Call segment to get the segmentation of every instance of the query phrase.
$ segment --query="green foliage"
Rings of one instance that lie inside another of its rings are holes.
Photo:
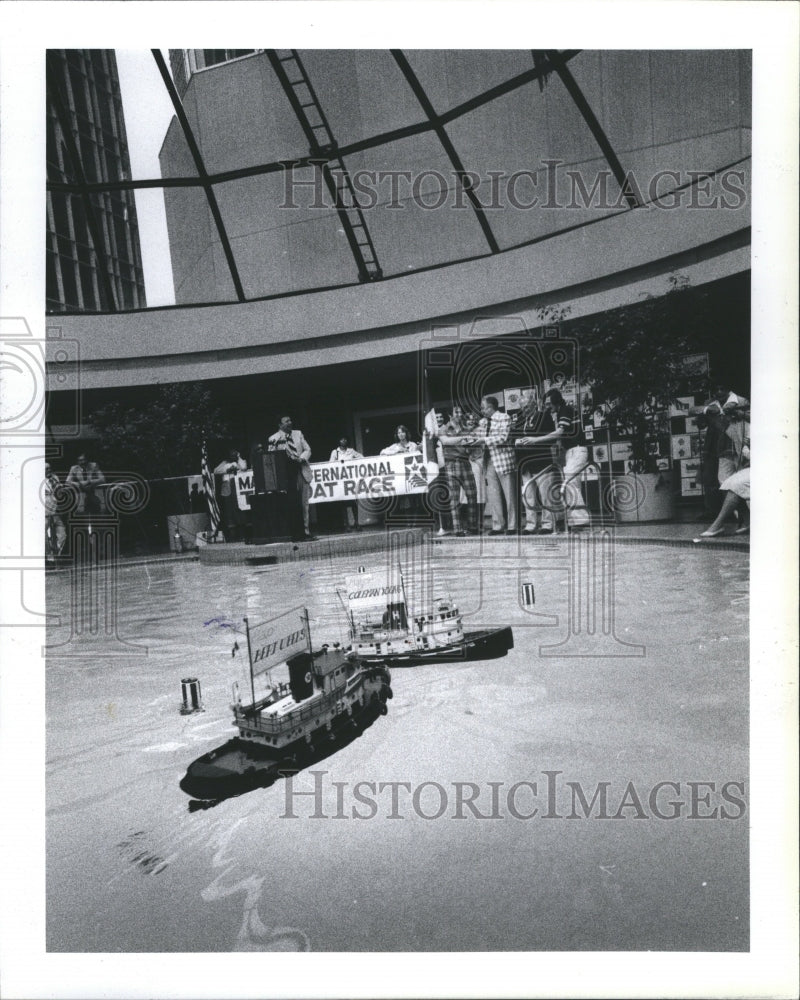
[[[151,479],[200,473],[202,440],[205,436],[209,452],[209,461],[212,467],[219,442],[228,436],[229,430],[220,410],[213,404],[211,393],[202,383],[192,384],[172,384],[159,388],[148,403],[129,408],[114,401],[95,411],[88,419],[100,436],[100,442],[96,450],[101,467],[137,472]]]
[[[696,388],[687,377],[684,360],[687,355],[697,352],[711,319],[707,297],[703,291],[691,288],[685,275],[670,275],[668,294],[659,297],[649,296],[638,303],[608,312],[577,324],[570,330],[580,341],[580,380],[591,387],[594,406],[604,405],[608,408],[607,421],[613,428],[627,428],[631,433],[634,459],[642,470],[646,466],[647,446],[658,434],[656,414],[666,409],[674,399]]]

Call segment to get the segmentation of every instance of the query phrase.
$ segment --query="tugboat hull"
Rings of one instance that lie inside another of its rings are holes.
[[[417,666],[427,663],[466,662],[502,657],[514,647],[513,634],[510,626],[499,628],[464,633],[464,638],[460,642],[432,649],[421,649],[399,654],[369,654],[359,650],[359,657],[364,664],[382,664],[391,667]]]
[[[312,744],[302,738],[278,751],[237,737],[193,761],[179,784],[181,789],[192,798],[207,801],[216,801],[240,795],[258,788],[268,787],[287,772],[295,772],[322,759],[357,737],[374,722],[377,717],[387,711],[384,697],[377,697],[357,715],[343,716],[337,720],[332,729],[316,735]],[[389,697],[386,688],[380,693]]]

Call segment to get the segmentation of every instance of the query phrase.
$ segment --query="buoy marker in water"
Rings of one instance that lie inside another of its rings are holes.
[[[200,682],[195,678],[186,678],[181,680],[182,696],[182,705],[179,713],[186,715],[198,712],[203,712],[204,708],[202,704]]]

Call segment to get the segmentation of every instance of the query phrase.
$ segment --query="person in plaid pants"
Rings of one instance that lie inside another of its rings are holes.
[[[481,410],[483,417],[479,425],[479,433],[487,446],[485,455],[488,500],[492,518],[492,529],[489,534],[502,534],[506,532],[510,534],[517,532],[517,514],[518,510],[516,454],[511,438],[511,421],[509,415],[499,411],[497,398],[486,395],[481,402]],[[504,498],[507,518],[503,506]]]
[[[438,437],[443,449],[445,465],[444,474],[450,498],[450,507],[453,531],[456,536],[474,535],[478,533],[477,508],[477,489],[470,460],[470,450],[469,445],[475,441],[475,436],[470,434],[465,425],[463,412],[460,406],[454,404],[451,420],[446,424],[438,429]],[[460,498],[462,488],[466,497],[467,507],[467,530],[462,529],[460,513]]]

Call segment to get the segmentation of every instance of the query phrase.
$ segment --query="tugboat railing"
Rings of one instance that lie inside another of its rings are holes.
[[[344,689],[323,696],[312,705],[304,706],[288,712],[279,718],[269,717],[255,717],[246,710],[235,707],[235,720],[237,724],[249,729],[271,735],[279,735],[295,725],[309,720],[323,714],[339,701],[343,700]]]

